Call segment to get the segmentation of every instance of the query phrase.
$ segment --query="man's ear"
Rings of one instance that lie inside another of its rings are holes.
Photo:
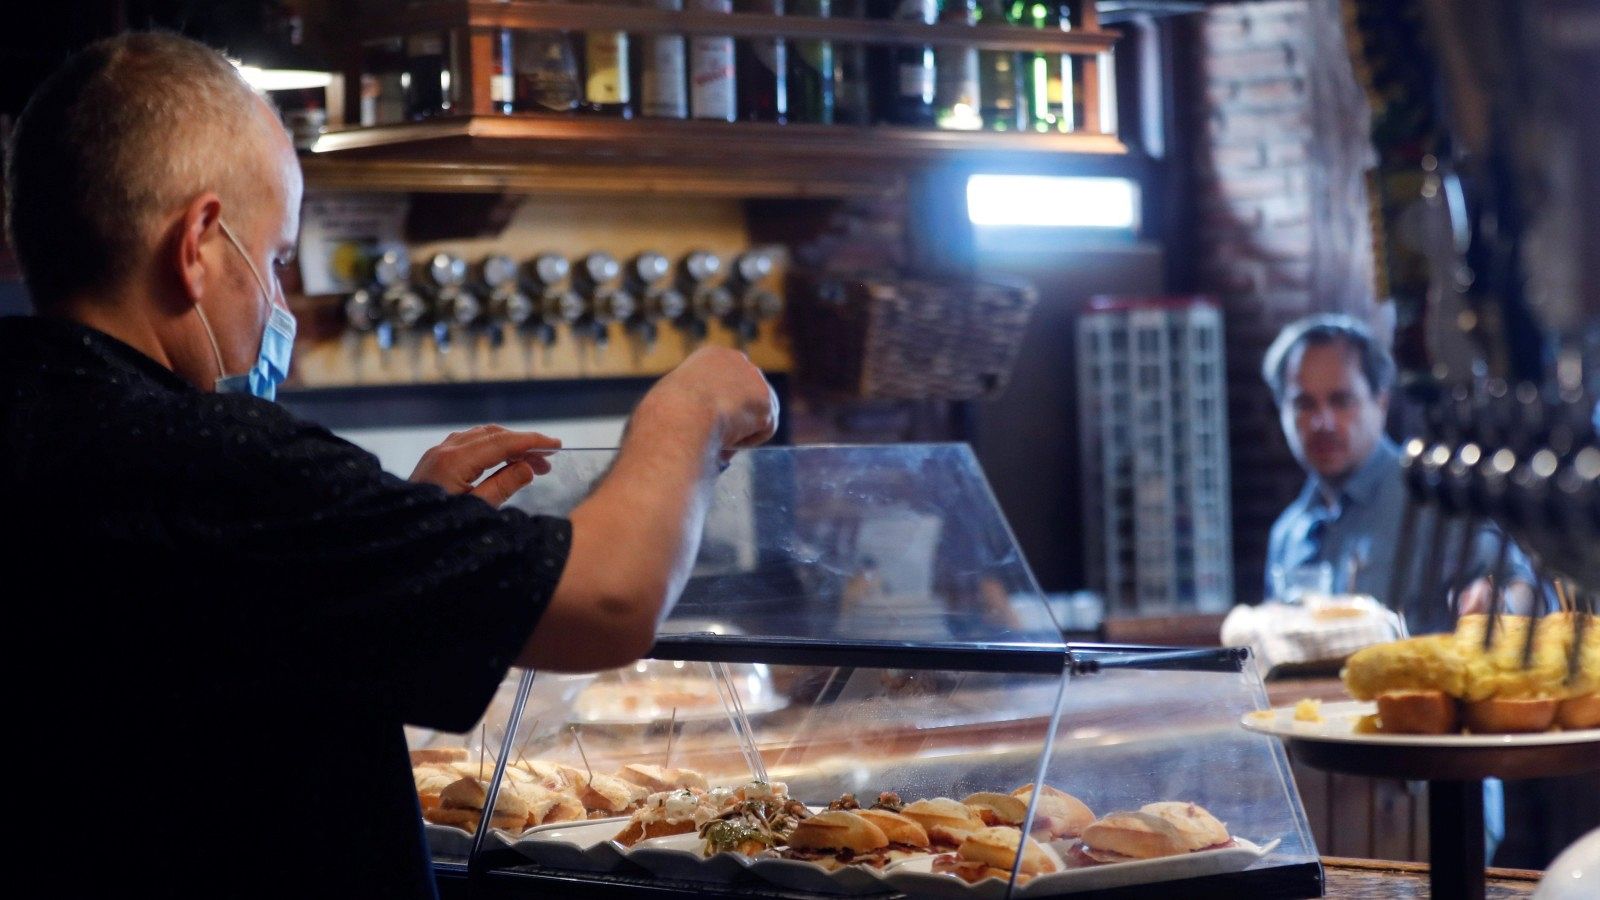
[[[184,208],[177,224],[175,242],[170,250],[173,269],[177,274],[180,287],[191,303],[198,303],[208,289],[215,290],[221,275],[214,258],[209,265],[205,253],[215,247],[214,243],[220,236],[219,227],[221,204],[220,198],[214,193],[207,192],[196,196]]]

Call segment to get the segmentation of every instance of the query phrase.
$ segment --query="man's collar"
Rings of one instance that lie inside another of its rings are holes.
[[[1339,496],[1341,503],[1353,502],[1360,506],[1374,503],[1381,487],[1398,465],[1399,459],[1399,447],[1385,435],[1381,435],[1372,452],[1350,477],[1336,488],[1314,475],[1310,477],[1301,497],[1307,502],[1314,502],[1318,499],[1330,495]]]
[[[7,333],[55,352],[64,346],[72,348],[68,353],[84,353],[128,374],[138,376],[175,392],[194,392],[197,388],[141,351],[98,329],[69,319],[33,315],[8,318],[2,329]],[[61,355],[53,352],[48,364],[58,366],[75,365]]]

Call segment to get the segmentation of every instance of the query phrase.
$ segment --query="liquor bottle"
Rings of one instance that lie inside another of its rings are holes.
[[[979,50],[980,114],[984,128],[1000,131],[1015,131],[1023,128],[1023,72],[1022,55],[1013,51]],[[978,10],[980,24],[1003,28],[1008,22],[1003,0],[980,0]]]
[[[515,108],[519,111],[548,112],[572,112],[581,105],[583,94],[576,52],[570,35],[559,30],[517,31],[514,41]]]
[[[873,107],[868,48],[859,41],[837,45],[834,49],[835,122],[867,126],[873,119]],[[831,14],[837,18],[862,19],[869,17],[866,0],[831,0]]]
[[[585,33],[584,80],[584,108],[591,113],[622,118],[632,118],[634,111],[628,33],[621,31],[592,30]],[[623,4],[615,0],[592,0],[597,5],[617,6]]]
[[[1058,131],[1069,132],[1076,130],[1083,121],[1083,97],[1081,80],[1075,77],[1073,56],[1064,53],[1060,57],[1060,63],[1058,68],[1060,115],[1057,125]],[[1072,3],[1057,0],[1056,7],[1060,29],[1071,32],[1078,19]]]
[[[833,41],[795,41],[789,52],[789,107],[790,121],[829,124],[834,123],[836,111],[835,54]],[[792,0],[792,7],[796,15],[817,18],[831,17],[832,0]]]
[[[982,127],[979,111],[980,102],[979,61],[977,48],[969,46],[946,46],[936,50],[936,118],[938,127],[957,130],[976,130]],[[941,0],[939,22],[950,25],[975,26],[978,20],[977,0]]]
[[[1029,130],[1045,132],[1059,130],[1063,119],[1061,55],[1042,51],[1023,53],[1024,69],[1025,124]],[[1014,0],[1011,12],[1012,22],[1020,26],[1044,30],[1059,28],[1059,10],[1046,0]]]
[[[931,125],[935,123],[936,67],[934,51],[931,45],[915,45],[894,48],[894,99],[888,119],[899,124],[918,125]],[[938,15],[938,0],[899,0],[892,17],[900,21],[933,25]]]
[[[732,121],[737,117],[735,82],[734,42],[730,36],[696,35],[690,41],[689,73],[690,77],[690,113],[693,118]],[[686,8],[705,12],[732,13],[732,0],[686,0]]]
[[[515,111],[514,39],[512,29],[497,29],[494,33],[494,40],[492,46],[492,69],[490,77],[490,97],[494,111],[505,114],[509,114]]]
[[[392,38],[362,44],[365,73],[362,78],[361,99],[358,122],[363,126],[393,124],[405,121],[408,117],[407,109],[409,76],[404,39]]]
[[[1099,132],[1107,134],[1116,134],[1119,127],[1117,112],[1117,79],[1115,63],[1116,50],[1112,48],[1097,55],[1097,63],[1099,87],[1098,97],[1099,123]],[[1074,95],[1077,100],[1077,117],[1075,121],[1079,127],[1085,127],[1086,120],[1083,114],[1084,85],[1081,78],[1073,81]]]
[[[650,35],[641,38],[641,113],[648,117],[681,119],[688,117],[687,75],[686,68],[687,64],[685,40],[682,35]],[[683,0],[649,0],[656,9],[675,11],[683,10]]]
[[[736,45],[736,62],[739,117],[744,120],[781,123],[788,121],[788,41],[782,38],[752,38],[738,41]],[[738,12],[780,17],[785,11],[784,0],[737,0],[735,7]]]
[[[447,60],[445,35],[438,33],[425,33],[409,36],[405,42],[405,65],[402,81],[406,117],[415,121],[447,113],[450,109],[450,72]]]

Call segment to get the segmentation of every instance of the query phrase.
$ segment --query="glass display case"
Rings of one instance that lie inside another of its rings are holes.
[[[1184,650],[1066,644],[969,449],[959,445],[769,448],[742,453],[720,478],[695,573],[646,660],[590,677],[512,671],[475,734],[410,734],[430,846],[441,877],[468,876],[502,894],[581,896],[893,894],[985,898],[1095,892],[1110,896],[1162,881],[1190,896],[1241,891],[1250,897],[1320,896],[1322,871],[1280,742],[1240,729],[1240,716],[1266,707],[1265,693],[1243,650]],[[565,513],[608,468],[611,451],[564,450],[552,459],[553,470],[511,501],[529,511]]]

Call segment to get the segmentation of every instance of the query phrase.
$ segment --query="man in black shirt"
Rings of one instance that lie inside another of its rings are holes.
[[[401,724],[460,731],[473,726],[511,665],[578,672],[621,665],[641,655],[689,574],[716,471],[735,450],[770,438],[778,410],[769,386],[744,357],[730,350],[702,350],[656,384],[634,413],[612,471],[566,521],[496,507],[547,467],[552,439],[490,426],[459,433],[428,453],[409,482],[384,473],[372,456],[267,401],[284,373],[292,327],[274,271],[295,245],[302,180],[293,149],[273,113],[217,53],[174,35],[133,34],[100,43],[75,56],[34,95],[7,152],[7,225],[39,316],[0,320],[0,506],[12,535],[0,544],[0,590],[10,629],[8,721],[14,790],[7,796],[31,836],[24,863],[50,867],[52,894],[75,894],[111,881],[139,894],[429,896],[432,890]]]

